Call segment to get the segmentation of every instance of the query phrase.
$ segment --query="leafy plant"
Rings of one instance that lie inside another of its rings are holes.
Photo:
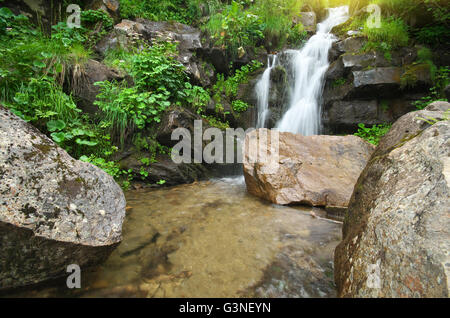
[[[234,111],[240,113],[240,112],[244,112],[248,109],[249,105],[245,102],[240,100],[236,100],[232,102],[232,107]]]
[[[243,48],[252,46],[260,40],[264,38],[263,29],[263,22],[259,16],[249,11],[245,11],[243,5],[236,1],[232,1],[230,5],[226,7],[223,11],[219,12],[212,16],[204,28],[210,35],[215,44],[227,49],[233,55],[237,55],[238,48]]]
[[[183,65],[177,61],[175,59],[172,55],[175,51],[175,45],[168,43],[163,44],[157,44],[151,47],[149,47],[132,58],[131,73],[135,81],[136,86],[140,89],[143,90],[155,92],[162,92],[167,91],[173,93],[172,98],[178,98],[178,93],[184,89],[185,83],[188,79]]]
[[[94,84],[100,87],[100,92],[94,104],[98,106],[102,111],[102,118],[106,126],[110,128],[111,133],[120,143],[123,146],[126,139],[133,133],[135,129],[143,129],[147,124],[160,121],[160,115],[166,108],[170,106],[169,97],[169,93],[166,91],[158,93],[143,92],[139,92],[137,86],[128,88],[125,83],[110,82],[106,81]]]
[[[390,130],[391,126],[390,124],[374,125],[370,128],[361,123],[361,124],[357,125],[359,126],[358,132],[354,134],[354,135],[362,138],[372,144],[377,145],[383,136]]]
[[[421,98],[421,99],[414,102],[415,109],[421,110],[425,108],[430,104],[436,101],[447,101],[444,92],[445,87],[450,84],[450,67],[440,67],[436,72],[434,79],[435,85],[430,88],[430,93],[426,96]]]

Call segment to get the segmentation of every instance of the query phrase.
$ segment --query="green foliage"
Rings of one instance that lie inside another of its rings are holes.
[[[361,123],[361,124],[357,125],[359,126],[358,132],[354,135],[362,138],[372,144],[377,145],[383,136],[390,130],[391,126],[390,124],[374,125],[370,128]]]
[[[199,86],[195,86],[186,81],[185,87],[181,92],[180,96],[182,100],[177,102],[178,106],[183,106],[184,103],[186,107],[189,106],[195,111],[199,114],[203,113],[210,100],[210,96],[208,91],[203,88]]]
[[[430,104],[436,101],[447,101],[444,91],[445,87],[450,84],[450,69],[447,65],[446,67],[442,67],[437,70],[435,77],[435,84],[430,90],[429,95],[424,97],[419,100],[414,102],[416,109],[421,110],[425,108]]]
[[[278,48],[283,46],[288,40],[293,44],[298,44],[306,37],[306,33],[303,28],[303,25],[299,24],[295,27],[293,27],[293,21],[295,17],[297,17],[303,6],[303,2],[296,0],[274,0],[270,1],[264,0],[257,0],[254,7],[251,10],[262,20],[262,30],[266,44],[266,47],[273,48]]]
[[[381,21],[381,27],[377,28],[369,27],[366,21],[364,25],[363,32],[367,37],[370,42],[376,45],[380,48],[384,50],[388,50],[399,47],[408,45],[409,39],[408,27],[401,18],[383,18]]]
[[[446,44],[450,44],[450,35],[448,31],[448,22],[450,19],[450,12],[448,4],[448,0],[350,0],[351,12],[359,14],[359,17],[367,17],[367,14],[361,14],[361,10],[369,4],[375,4],[380,6],[383,20],[388,19],[403,21],[403,25],[409,25],[409,37],[415,37],[419,43],[435,46],[435,45]],[[392,25],[388,27],[393,37],[405,40],[403,29],[405,28],[399,24],[398,26]],[[415,27],[417,20],[420,20],[420,27]],[[392,46],[393,42],[385,41]],[[361,22],[360,26],[364,25]]]
[[[222,12],[219,12],[212,16],[205,28],[208,31],[216,45],[221,46],[228,49],[230,53],[237,54],[237,49],[241,47],[243,48],[252,46],[264,37],[263,30],[263,22],[261,18],[255,14],[244,10],[243,5],[233,0],[230,5],[225,8]]]
[[[0,100],[11,102],[17,91],[24,85],[28,85],[31,78],[39,78],[43,76],[49,76],[56,79],[61,86],[66,80],[71,84],[77,80],[81,75],[84,63],[89,57],[91,53],[81,45],[82,38],[77,38],[75,34],[64,35],[55,31],[50,38],[42,33],[32,29],[26,18],[19,18],[20,24],[17,24],[17,18],[7,26],[13,28],[1,37],[0,46]],[[64,25],[60,24],[55,26],[55,30],[60,30]],[[64,32],[68,31],[67,27]]]
[[[80,157],[81,161],[93,164],[106,172],[117,180],[122,180],[122,186],[126,191],[130,187],[130,183],[133,178],[133,174],[131,170],[125,170],[121,169],[119,163],[113,161],[107,160],[101,157],[93,155],[88,156],[84,155]]]
[[[157,44],[144,50],[138,54],[134,55],[132,60],[131,73],[135,81],[136,86],[140,89],[155,92],[163,92],[167,91],[174,94],[170,97],[173,99],[178,99],[178,94],[184,87],[184,83],[188,80],[184,66],[180,63],[172,56],[170,54],[174,52],[176,48],[171,43],[166,43],[164,44]]]
[[[347,80],[346,78],[339,78],[335,80],[332,83],[332,87],[335,88],[339,87],[346,84]]]
[[[175,21],[187,24],[194,22],[195,18],[197,18],[201,15],[200,8],[200,4],[205,1],[209,9],[217,6],[218,0],[214,1],[182,0],[143,0],[139,1],[133,0],[120,0],[121,16],[126,19],[143,18],[155,21]]]
[[[112,136],[123,146],[126,139],[137,129],[144,129],[146,125],[155,122],[159,122],[161,113],[170,105],[168,92],[161,93],[139,92],[138,87],[127,87],[125,83],[119,83],[106,81],[96,83],[100,88],[100,92],[94,104],[98,106],[102,112],[102,116],[105,126],[109,128]]]
[[[102,10],[85,10],[81,12],[81,22],[83,27],[86,28],[97,29],[100,25],[101,29],[106,31],[112,29],[112,28],[114,24],[113,20],[107,13]]]
[[[240,85],[248,82],[249,75],[262,67],[264,65],[260,62],[255,60],[250,63],[241,67],[241,69],[235,71],[235,75],[231,76],[226,79],[223,74],[218,74],[216,83],[212,89],[216,101],[220,101],[222,93],[228,97],[232,98],[236,97],[238,90]]]
[[[245,102],[240,100],[236,100],[232,102],[232,107],[234,111],[240,113],[240,112],[244,112],[248,109],[249,105]]]
[[[25,120],[33,123],[38,126],[42,126],[43,120],[53,120],[60,119],[69,122],[73,120],[80,111],[71,97],[65,94],[59,85],[57,85],[53,78],[44,76],[40,78],[31,78],[28,84],[23,84],[16,94],[10,107],[13,112]]]
[[[426,118],[421,117],[417,117],[417,119],[424,121],[430,125],[433,125],[441,121],[446,121],[450,119],[450,108],[444,112],[443,117],[442,119],[438,119],[433,117],[427,116],[424,117]]]
[[[224,130],[230,127],[228,122],[224,122],[215,117],[211,116],[202,116],[208,123],[211,126],[219,129]]]
[[[0,36],[4,36],[7,35],[12,37],[32,33],[29,27],[29,22],[27,17],[23,15],[14,15],[12,11],[9,8],[3,7],[0,10]]]

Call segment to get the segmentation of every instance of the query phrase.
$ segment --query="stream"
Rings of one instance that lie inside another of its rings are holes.
[[[333,257],[334,249],[341,239],[341,224],[321,217],[322,210],[304,207],[281,207],[262,201],[247,194],[243,177],[212,180],[169,188],[132,190],[126,194],[128,204],[127,215],[123,227],[123,240],[104,264],[93,269],[82,272],[82,289],[69,290],[66,286],[65,279],[39,287],[27,288],[12,294],[8,293],[7,297],[336,297],[333,279]]]

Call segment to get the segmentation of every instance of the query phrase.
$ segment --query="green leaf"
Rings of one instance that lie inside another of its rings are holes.
[[[55,121],[51,121],[47,122],[47,127],[50,132],[54,132],[63,130],[66,126],[65,122],[61,120],[53,120]]]
[[[34,61],[33,65],[36,67],[41,68],[41,69],[46,67],[46,64],[41,61]]]
[[[77,138],[76,141],[77,144],[91,147],[95,146],[99,143],[98,142],[94,141],[83,140],[79,138]]]
[[[63,143],[65,140],[65,134],[63,132],[59,132],[57,133],[52,133],[51,136],[54,141],[59,144]]]

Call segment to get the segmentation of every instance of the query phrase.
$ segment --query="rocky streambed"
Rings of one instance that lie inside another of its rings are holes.
[[[333,252],[341,238],[341,223],[320,218],[322,211],[318,209],[283,207],[270,204],[247,194],[243,177],[216,180],[156,190],[139,190],[128,192],[126,196],[129,207],[123,227],[123,241],[104,264],[82,273],[82,289],[69,290],[64,279],[41,286],[10,293],[5,296],[46,297],[289,297],[336,297],[336,291],[333,280]]]

